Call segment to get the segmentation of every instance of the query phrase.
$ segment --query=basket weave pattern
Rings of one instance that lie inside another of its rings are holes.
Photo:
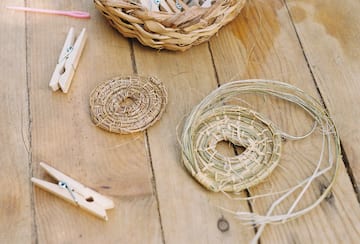
[[[197,0],[114,0],[94,0],[95,6],[108,20],[111,25],[126,37],[133,38],[137,38],[143,45],[152,47],[158,49],[165,49],[177,51],[184,51],[195,45],[205,42],[219,30],[223,26],[230,22],[238,15],[245,4],[246,0],[215,0],[211,1]],[[157,9],[153,10],[151,6],[145,6],[144,3],[149,1],[158,2]],[[203,7],[206,3],[211,6]]]

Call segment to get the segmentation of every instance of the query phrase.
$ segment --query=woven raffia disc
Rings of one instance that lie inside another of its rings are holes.
[[[120,76],[103,82],[92,91],[90,97],[90,105],[91,117],[95,125],[111,132],[124,134],[142,131],[155,123],[160,117],[164,111],[167,101],[167,92],[163,84],[157,79],[153,77],[146,77],[134,75],[130,76]]]
[[[257,226],[257,231],[251,243],[258,243],[266,225],[270,223],[280,223],[303,215],[313,209],[329,196],[332,187],[335,181],[341,160],[341,150],[339,137],[334,124],[323,105],[300,89],[289,84],[277,81],[257,79],[253,80],[235,81],[227,83],[212,92],[195,107],[185,121],[182,133],[179,139],[182,149],[183,162],[186,168],[197,181],[210,191],[221,192],[230,197],[235,196],[243,190],[263,182],[274,170],[279,164],[281,153],[282,138],[295,141],[305,139],[318,133],[322,139],[321,145],[310,145],[320,149],[318,158],[310,161],[313,168],[310,174],[299,180],[297,176],[298,172],[286,171],[286,181],[294,181],[289,188],[274,192],[256,193],[248,197],[233,198],[241,200],[279,196],[269,206],[265,213],[260,213],[244,211],[232,211],[238,218],[246,223]],[[270,96],[290,103],[297,106],[313,118],[314,124],[312,129],[304,135],[290,135],[260,114],[242,106],[249,103],[243,100],[243,96],[248,94]],[[216,146],[222,141],[231,143],[245,149],[242,153],[234,156],[223,155]],[[322,188],[319,195],[317,195],[320,179]],[[294,157],[294,162],[282,162],[285,163],[300,163]],[[278,174],[276,178],[282,175]]]
[[[211,191],[216,191],[238,192],[257,184],[269,175],[279,162],[281,150],[281,134],[276,130],[271,122],[256,112],[239,106],[229,105],[211,108],[203,112],[191,123],[191,127],[185,128],[185,133],[191,130],[191,135],[187,134],[183,136],[183,145],[189,146],[184,154],[185,158],[184,163],[186,167],[199,182]],[[240,147],[245,148],[244,152],[236,156],[230,156],[224,155],[216,149],[217,144],[222,141],[227,141]]]
[[[279,130],[272,122],[256,112],[237,104],[242,94],[254,93],[271,95],[298,105],[311,115],[323,131],[334,128],[333,123],[321,105],[315,100],[299,89],[288,84],[274,81],[258,80],[229,82],[215,90],[193,109],[185,122],[180,140],[184,165],[194,178],[205,187],[212,191],[232,192],[237,193],[245,189],[258,184],[270,175],[280,161],[282,137],[289,139],[291,136]],[[241,154],[234,156],[223,155],[215,146],[222,141],[228,142],[246,149]],[[339,157],[339,143],[335,132],[326,136],[335,141],[336,149],[334,158]]]

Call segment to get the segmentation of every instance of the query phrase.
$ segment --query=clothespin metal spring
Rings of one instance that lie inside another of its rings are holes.
[[[74,194],[73,193],[74,189],[70,188],[68,184],[67,183],[63,181],[59,181],[58,184],[61,187],[67,189],[75,203],[77,204],[75,205],[79,205],[79,204]]]

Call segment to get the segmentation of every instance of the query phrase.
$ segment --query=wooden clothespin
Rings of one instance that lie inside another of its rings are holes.
[[[75,42],[74,28],[72,27],[69,31],[67,36],[62,50],[59,57],[58,62],[52,75],[49,85],[53,91],[57,91],[60,87],[64,94],[68,92],[73,77],[86,41],[86,30],[84,27]]]
[[[41,162],[40,165],[45,171],[58,181],[58,184],[56,184],[35,178],[31,178],[32,182],[39,187],[83,209],[105,220],[109,220],[106,213],[107,208],[108,209],[114,208],[114,204],[112,200],[84,186],[80,183],[62,173],[55,169],[45,163]]]

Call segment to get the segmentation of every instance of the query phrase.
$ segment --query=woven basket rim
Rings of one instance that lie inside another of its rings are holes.
[[[246,0],[232,0],[214,1],[213,5],[207,8],[196,6],[192,6],[180,11],[169,12],[165,11],[152,11],[141,5],[138,1],[134,2],[131,0],[94,0],[95,5],[100,12],[106,17],[111,25],[126,37],[138,39],[143,45],[152,47],[158,49],[178,50],[183,51],[208,40],[222,27],[231,21],[238,15],[245,4]],[[174,0],[167,0],[167,2],[174,2]]]

